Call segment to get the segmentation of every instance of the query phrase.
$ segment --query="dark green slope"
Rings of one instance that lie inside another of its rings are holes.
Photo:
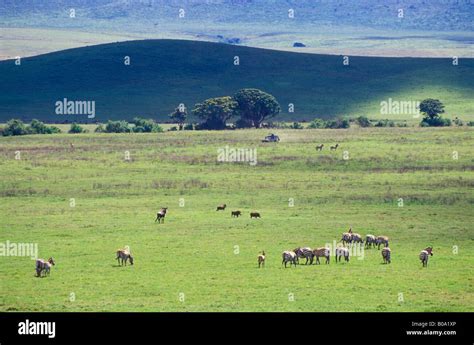
[[[12,60],[0,62],[0,122],[15,117],[27,119],[36,118],[56,122],[75,118],[54,114],[55,102],[65,97],[71,100],[88,100],[96,102],[97,120],[128,118],[144,116],[165,120],[174,107],[181,103],[189,107],[206,98],[234,94],[239,88],[248,87],[259,88],[275,95],[284,109],[280,119],[311,119],[315,116],[328,117],[338,115],[363,114],[376,116],[381,102],[389,97],[402,100],[419,98],[428,96],[442,99],[451,112],[461,115],[472,114],[472,95],[474,91],[474,60],[460,60],[460,66],[452,66],[450,59],[381,58],[351,57],[349,66],[342,65],[342,56],[333,56],[292,53],[204,42],[173,40],[143,40],[101,45],[74,49],[23,59],[21,66],[16,66]],[[295,105],[295,114],[287,113],[287,106],[290,102]],[[125,56],[130,56],[131,66],[126,66],[123,62]],[[240,66],[234,66],[234,56],[240,57]],[[76,120],[87,121],[87,116],[78,116]]]

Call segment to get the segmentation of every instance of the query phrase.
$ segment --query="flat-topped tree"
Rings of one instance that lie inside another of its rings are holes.
[[[212,98],[208,99],[201,103],[197,103],[192,111],[194,115],[198,117],[203,120],[203,123],[199,126],[203,129],[226,129],[226,121],[236,115],[237,102],[233,98],[229,96],[220,97]]]
[[[258,89],[241,89],[233,96],[238,105],[238,111],[243,121],[250,123],[256,128],[259,128],[264,120],[276,116],[281,110],[280,106],[275,97],[265,92]]]

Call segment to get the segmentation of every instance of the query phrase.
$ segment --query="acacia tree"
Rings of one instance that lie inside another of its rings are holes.
[[[237,110],[241,117],[241,122],[246,123],[257,128],[259,128],[264,120],[276,116],[281,110],[280,106],[275,97],[265,92],[258,89],[241,89],[233,96],[238,105]]]
[[[183,106],[181,105],[177,107],[169,116],[172,120],[178,124],[179,128],[179,130],[182,130],[187,118],[187,109]]]
[[[203,129],[226,129],[226,121],[233,117],[236,113],[237,106],[237,102],[233,98],[229,96],[223,96],[225,97],[210,98],[201,103],[197,103],[192,111],[194,115],[205,121],[199,126]]]
[[[440,100],[434,99],[429,98],[422,101],[419,107],[420,111],[425,115],[421,123],[422,126],[449,126],[452,122],[448,119],[443,119],[440,114],[444,113],[444,106]]]

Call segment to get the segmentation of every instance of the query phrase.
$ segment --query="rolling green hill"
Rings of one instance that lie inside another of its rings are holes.
[[[0,121],[16,118],[30,119],[35,118],[59,123],[65,120],[87,121],[87,116],[55,115],[55,102],[64,99],[96,102],[96,120],[130,118],[137,116],[147,116],[163,121],[180,102],[191,108],[194,104],[206,98],[234,94],[239,88],[250,87],[259,88],[276,96],[283,109],[279,119],[298,120],[345,115],[365,115],[375,118],[411,119],[413,115],[380,115],[380,102],[390,98],[401,101],[420,101],[426,97],[438,98],[445,103],[448,117],[460,116],[470,118],[474,115],[474,59],[461,59],[458,66],[453,66],[450,59],[350,57],[349,65],[344,67],[342,56],[303,54],[205,42],[174,40],[142,40],[100,45],[67,50],[24,59],[19,67],[11,60],[0,62],[2,81],[0,88]],[[288,103],[294,103],[295,113],[288,113]],[[130,56],[130,66],[124,64],[124,56]],[[236,55],[240,60],[240,65],[233,65]]]

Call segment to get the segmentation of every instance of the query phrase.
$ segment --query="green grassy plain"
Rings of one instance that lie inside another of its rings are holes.
[[[474,311],[473,265],[474,261],[473,200],[473,129],[465,128],[353,128],[346,130],[277,130],[282,140],[277,144],[260,143],[267,130],[165,132],[157,134],[64,134],[0,138],[0,241],[38,243],[40,257],[54,256],[57,263],[48,278],[34,278],[34,261],[25,257],[0,257],[0,311]],[[319,247],[338,239],[350,226],[361,234],[387,235],[391,238],[392,264],[384,265],[378,249],[365,250],[363,259],[353,257],[349,263],[281,268],[281,252],[299,246]],[[258,165],[217,162],[217,149],[227,145],[234,148],[257,148]],[[135,257],[135,266],[117,267],[115,249],[129,245]],[[427,268],[422,268],[418,258],[419,251],[429,245],[435,248]],[[154,223],[155,215],[160,206],[169,206],[165,224]],[[267,253],[266,267],[258,270],[255,258],[262,249]],[[230,210],[241,209],[244,217],[231,219]],[[262,219],[249,219],[251,210],[262,212]],[[225,212],[215,212],[215,206],[222,203],[229,205]],[[327,145],[323,152],[317,153],[314,146],[320,143]],[[341,145],[335,153],[326,149],[335,142]],[[21,159],[15,161],[15,151],[20,151]],[[126,150],[130,152],[130,161],[124,160]],[[343,151],[348,151],[349,159],[343,160]],[[75,207],[70,207],[70,198],[75,198]],[[289,198],[294,198],[294,207],[289,207]],[[398,205],[398,198],[403,198],[403,208]],[[184,198],[184,207],[179,207],[180,198]],[[458,152],[458,159],[453,159],[453,151]],[[453,246],[458,246],[458,254],[453,253]]]

